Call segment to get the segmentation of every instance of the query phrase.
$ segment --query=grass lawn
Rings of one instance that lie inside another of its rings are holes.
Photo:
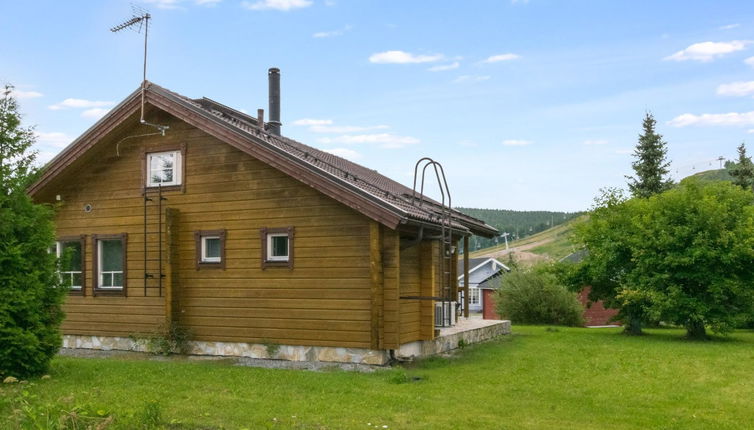
[[[483,429],[545,429],[746,428],[754,424],[754,331],[738,332],[727,338],[704,342],[683,341],[681,330],[650,330],[646,337],[625,337],[616,329],[557,328],[550,332],[546,327],[514,326],[514,335],[495,342],[469,347],[451,358],[433,358],[407,367],[366,374],[337,371],[317,372],[238,367],[219,362],[94,359],[59,357],[54,360],[50,379],[0,387],[0,423],[5,419],[5,428],[17,428],[24,416],[43,414],[48,410],[112,416],[110,428],[129,428],[159,414],[165,428],[188,429],[294,428],[299,429],[367,429],[371,428],[414,429],[478,428]]]

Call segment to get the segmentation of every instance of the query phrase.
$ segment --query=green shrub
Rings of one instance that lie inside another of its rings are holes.
[[[24,191],[34,175],[33,163],[36,155],[28,150],[34,142],[33,129],[20,127],[20,118],[15,101],[11,96],[7,86],[4,97],[0,98],[0,190],[0,378],[10,375],[21,378],[42,374],[47,370],[50,361],[60,348],[62,340],[59,329],[63,316],[61,304],[66,291],[56,273],[56,255],[48,251],[54,242],[53,210],[47,206],[35,204]]]
[[[138,345],[143,347],[149,352],[158,355],[169,355],[174,353],[183,354],[187,354],[190,349],[189,341],[191,340],[191,333],[189,329],[173,321],[165,321],[158,326],[155,331],[146,334],[138,333],[129,336],[132,341]]]
[[[516,271],[506,274],[502,278],[502,284],[494,296],[497,310],[500,316],[519,324],[546,324],[578,326],[583,324],[583,308],[574,293],[570,292],[556,281],[554,275],[538,270],[530,269]]]

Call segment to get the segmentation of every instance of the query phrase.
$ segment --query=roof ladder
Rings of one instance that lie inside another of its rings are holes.
[[[452,261],[454,251],[452,241],[451,195],[449,189],[443,167],[440,163],[428,157],[423,157],[415,165],[413,188],[411,203],[420,207],[425,205],[424,188],[427,168],[432,166],[441,196],[441,204],[438,216],[440,222],[441,258],[441,292],[440,297],[442,304],[442,326],[446,327],[452,325],[454,320],[452,316],[456,309],[451,309],[451,304],[454,300],[453,296]],[[417,181],[419,177],[419,168],[422,164],[420,188],[417,196]]]

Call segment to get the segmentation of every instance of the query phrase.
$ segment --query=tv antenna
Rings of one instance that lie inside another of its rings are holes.
[[[140,33],[143,28],[144,32],[144,45],[143,68],[143,77],[141,85],[141,108],[140,123],[157,129],[159,134],[164,135],[169,126],[150,123],[146,121],[144,117],[145,113],[145,94],[147,82],[146,77],[147,64],[148,32],[149,24],[151,17],[149,12],[137,6],[132,4],[132,17],[129,19],[114,27],[110,28],[111,32],[116,33],[121,31],[127,29]]]

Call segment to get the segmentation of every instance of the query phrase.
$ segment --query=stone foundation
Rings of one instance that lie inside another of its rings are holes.
[[[188,345],[189,355],[240,357],[262,359],[273,359],[304,362],[328,362],[379,365],[387,364],[389,358],[386,351],[373,350],[360,348],[328,347],[285,345],[266,345],[249,343],[227,342],[190,341]],[[148,352],[143,342],[137,342],[129,338],[117,337],[70,335],[63,335],[63,348],[77,349],[114,350]]]
[[[429,356],[443,353],[455,349],[459,348],[459,344],[466,345],[487,341],[502,335],[506,335],[511,333],[511,322],[507,320],[498,321],[490,320],[472,319],[468,320],[460,321],[456,326],[442,329],[439,336],[433,340],[429,341],[421,341],[413,342],[402,345],[395,355],[402,359],[410,359]]]
[[[385,365],[390,360],[389,351],[358,348],[281,345],[269,345],[233,342],[188,341],[189,355],[239,357],[257,359],[270,359],[300,362],[325,362],[376,365]],[[462,321],[456,326],[441,330],[440,336],[431,341],[420,341],[403,344],[396,353],[397,357],[406,359],[423,357],[442,353],[459,347],[461,340],[465,344],[482,342],[504,334],[510,334],[510,321],[479,321]],[[88,349],[109,351],[113,350],[147,352],[146,345],[129,338],[117,337],[70,335],[63,335],[63,348],[74,349]]]

